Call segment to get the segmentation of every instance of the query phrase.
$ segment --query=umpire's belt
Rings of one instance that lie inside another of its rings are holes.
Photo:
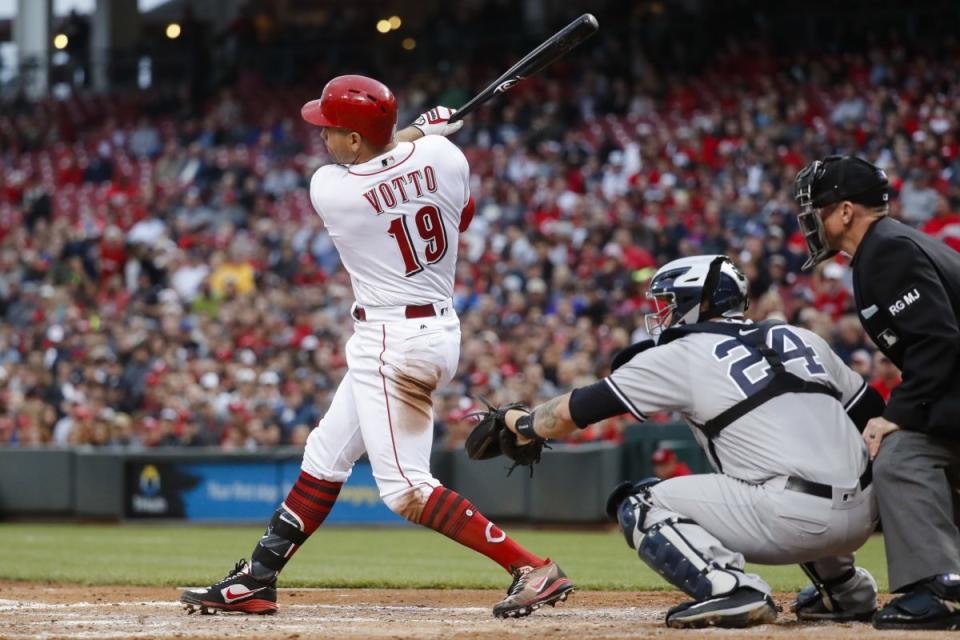
[[[433,317],[449,317],[453,315],[452,299],[447,299],[442,301],[417,305],[364,307],[354,303],[351,313],[355,320],[381,322],[409,319]]]
[[[830,485],[820,483],[793,476],[789,476],[785,486],[785,490],[795,491],[823,498],[832,499],[834,495],[834,488]],[[866,469],[859,479],[859,490],[864,490],[869,486],[872,480],[872,473],[871,466],[869,463]]]

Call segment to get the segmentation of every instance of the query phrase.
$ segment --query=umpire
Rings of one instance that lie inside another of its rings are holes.
[[[806,166],[797,176],[794,194],[801,208],[799,222],[810,251],[805,270],[841,251],[851,256],[856,307],[863,327],[881,351],[901,369],[903,382],[893,392],[882,416],[871,419],[862,433],[872,459],[874,484],[885,538],[890,590],[902,594],[874,615],[875,628],[951,629],[960,627],[960,534],[953,518],[953,489],[945,468],[960,461],[960,254],[941,242],[887,216],[889,184],[883,170],[854,156],[831,156]]]

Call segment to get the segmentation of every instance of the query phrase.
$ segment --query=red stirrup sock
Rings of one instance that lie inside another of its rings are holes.
[[[331,482],[315,478],[302,471],[284,501],[287,508],[302,520],[302,531],[307,535],[312,534],[324,521],[335,503],[343,483],[339,482]]]
[[[480,513],[473,504],[455,492],[441,486],[434,489],[424,507],[420,520],[420,524],[433,529],[461,544],[482,554],[493,560],[509,572],[523,566],[539,567],[545,564],[544,560],[526,550]]]

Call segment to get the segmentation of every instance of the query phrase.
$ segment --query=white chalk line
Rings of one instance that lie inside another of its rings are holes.
[[[309,611],[321,610],[336,611],[349,611],[386,613],[443,614],[457,613],[462,614],[485,614],[490,612],[490,607],[434,606],[407,605],[355,604],[282,604],[280,610]],[[30,601],[0,600],[0,611],[49,610],[67,610],[109,607],[119,609],[126,607],[173,608],[182,608],[182,604],[175,601],[139,601],[103,602],[49,603]],[[561,608],[551,611],[551,615],[562,616],[607,615],[641,614],[653,610],[639,607],[618,607],[589,609],[580,608],[565,610]]]

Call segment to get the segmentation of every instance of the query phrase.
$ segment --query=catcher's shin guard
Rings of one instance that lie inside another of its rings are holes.
[[[690,520],[671,519],[657,523],[644,532],[637,548],[639,557],[665,579],[678,588],[697,600],[701,600],[731,593],[740,586],[741,571],[724,567],[703,557],[677,529],[676,524],[697,524]]]
[[[303,522],[297,515],[287,509],[286,504],[282,505],[275,511],[264,534],[257,544],[251,556],[250,574],[261,582],[270,583],[274,582],[278,575],[294,552],[308,539],[309,535],[303,529]]]

